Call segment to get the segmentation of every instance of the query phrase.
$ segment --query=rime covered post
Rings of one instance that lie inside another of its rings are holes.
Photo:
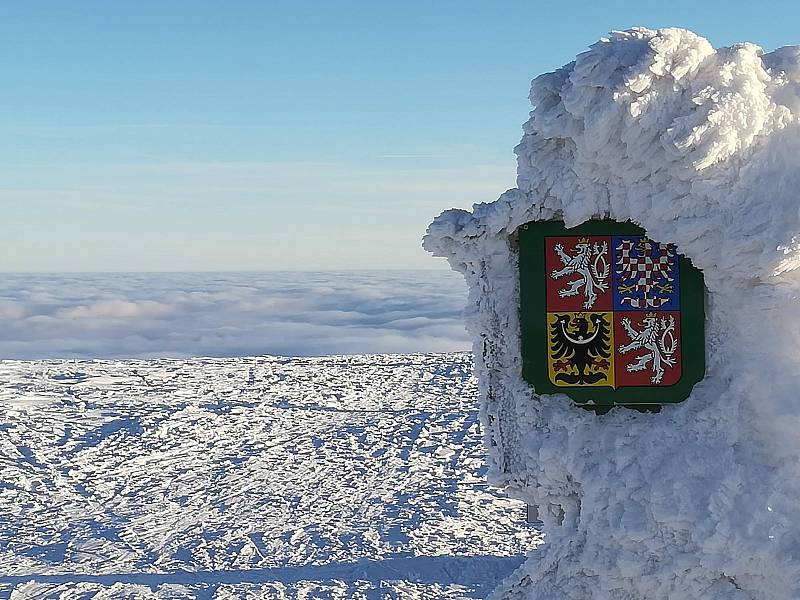
[[[660,598],[787,599],[800,596],[800,325],[800,49],[791,46],[768,53],[750,43],[717,49],[690,31],[636,29],[610,34],[563,68],[534,79],[530,96],[534,108],[518,147],[518,185],[491,203],[445,212],[432,222],[423,245],[464,275],[471,290],[466,324],[473,338],[492,481],[538,509],[547,529],[547,541],[499,591],[496,597],[539,600]],[[565,385],[563,392],[530,382],[524,358],[525,285],[520,284],[520,260],[525,261],[523,226],[558,221],[569,233],[604,219],[640,228],[646,233],[626,243],[624,233],[576,233],[570,246],[552,236],[552,268],[545,272],[558,286],[556,299],[583,304],[546,306],[552,355],[550,383]],[[684,360],[682,373],[674,371],[680,354],[695,348],[673,277],[669,253],[675,251],[703,274],[705,290],[700,322],[704,344],[702,369],[681,403],[663,403],[657,391],[682,382],[700,359]],[[575,403],[600,393],[572,388],[605,387],[624,399],[626,393],[612,377],[614,359],[625,365],[617,374],[638,378],[642,406],[650,399],[660,412],[632,410],[612,398],[603,410],[585,411]],[[638,286],[639,296],[620,307],[620,293]],[[615,240],[624,260],[602,245],[605,238]],[[647,273],[636,279],[625,267]]]

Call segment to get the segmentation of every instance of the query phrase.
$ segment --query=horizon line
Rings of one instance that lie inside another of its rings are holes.
[[[134,274],[139,275],[154,274],[217,274],[221,273],[236,274],[281,273],[340,273],[375,272],[453,272],[448,267],[420,267],[418,268],[352,268],[330,269],[248,269],[178,270],[127,270],[111,271],[107,270],[67,271],[0,271],[0,275],[115,275]]]

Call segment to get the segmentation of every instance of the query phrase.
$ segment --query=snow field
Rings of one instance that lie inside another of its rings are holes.
[[[14,598],[483,598],[522,561],[521,554],[539,544],[540,533],[524,524],[524,506],[485,484],[485,466],[470,354],[431,355],[111,361],[0,362],[0,596]]]

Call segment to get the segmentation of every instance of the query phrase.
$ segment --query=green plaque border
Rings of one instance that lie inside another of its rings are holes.
[[[646,235],[646,231],[635,224],[608,220],[593,220],[569,229],[560,221],[529,222],[518,229],[521,343],[523,366],[523,377],[540,394],[565,394],[581,406],[602,414],[617,405],[644,411],[659,411],[662,405],[681,402],[687,398],[695,384],[705,377],[705,287],[702,272],[687,258],[680,254],[680,292],[682,371],[681,379],[671,386],[623,387],[615,389],[608,387],[567,387],[554,385],[549,380],[547,364],[547,344],[544,242],[545,236],[580,235]]]

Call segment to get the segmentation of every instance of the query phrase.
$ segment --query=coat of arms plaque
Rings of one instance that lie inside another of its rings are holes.
[[[704,322],[704,286],[702,273],[671,244],[650,239],[644,230],[632,224],[609,221],[591,221],[567,230],[561,221],[530,222],[519,230],[520,307],[524,377],[540,393],[565,393],[581,405],[603,413],[615,405],[657,410],[662,404],[683,401],[705,373]]]

